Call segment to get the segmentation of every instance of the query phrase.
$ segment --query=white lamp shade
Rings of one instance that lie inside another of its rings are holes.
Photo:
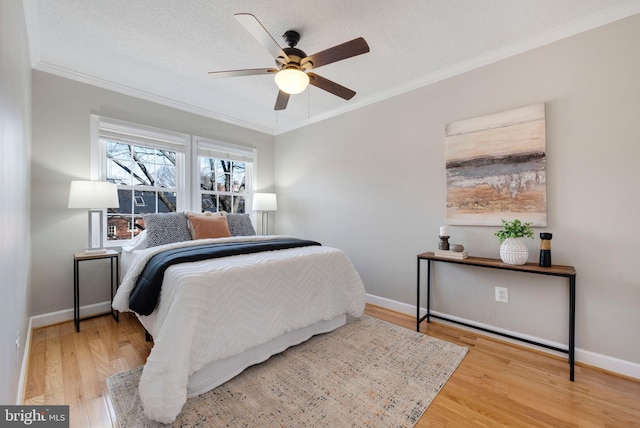
[[[279,89],[284,92],[290,94],[297,94],[305,90],[309,83],[309,77],[304,71],[293,69],[284,69],[276,73],[275,77],[275,81]]]
[[[252,210],[256,211],[277,211],[277,199],[275,193],[254,193],[253,198]]]
[[[118,208],[119,204],[117,186],[113,183],[97,181],[72,181],[71,183],[68,204],[68,208],[82,208],[89,209]]]

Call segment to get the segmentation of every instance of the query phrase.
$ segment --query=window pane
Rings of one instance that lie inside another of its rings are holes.
[[[143,230],[144,224],[143,218],[140,216],[134,216],[133,220],[134,220],[132,231],[133,236],[136,236]]]
[[[245,192],[245,164],[238,162],[234,162],[233,167],[233,184],[232,191],[237,193],[238,192]]]
[[[215,159],[209,158],[200,158],[200,188],[203,190],[214,190],[215,180]]]
[[[157,187],[174,188],[176,187],[176,170],[175,166],[171,165],[159,165],[157,169],[156,180],[155,184]]]
[[[129,215],[122,215],[114,214],[116,215],[107,214],[107,240],[111,241],[122,240],[127,240],[132,238],[132,234],[129,227],[132,220],[132,217]]]
[[[118,184],[122,184],[126,185],[131,184],[131,170],[133,163],[130,145],[111,141],[107,143],[107,161],[106,180]]]
[[[246,211],[246,198],[243,196],[234,196],[234,213],[245,213]]]
[[[217,199],[216,195],[207,194],[203,194],[201,200],[201,207],[203,211],[216,212],[218,211],[218,206]]]
[[[157,192],[157,205],[158,207],[157,212],[163,213],[170,212],[176,212],[176,192]]]
[[[109,141],[107,144],[107,158],[120,160],[128,163],[132,162],[131,145],[113,141]]]
[[[134,161],[145,165],[156,164],[156,149],[136,146],[132,146],[133,157]]]
[[[231,191],[231,166],[232,162],[230,161],[218,160],[217,163],[216,173],[217,181],[217,190],[227,192]]]
[[[141,214],[156,213],[156,192],[152,191],[146,191],[134,190],[133,193],[133,200],[132,202],[133,206],[134,214]]]
[[[233,205],[232,196],[228,195],[219,195],[219,210],[221,211],[225,211],[229,213],[233,213]]]
[[[134,162],[132,170],[132,185],[142,185],[149,186],[153,185],[155,172],[155,164],[144,163],[140,161],[141,158],[136,157],[136,162]]]
[[[109,209],[109,213],[110,212],[125,214],[131,214],[132,210],[131,197],[132,191],[125,189],[118,189],[119,208]]]

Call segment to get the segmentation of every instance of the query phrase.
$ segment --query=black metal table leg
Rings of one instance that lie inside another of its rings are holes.
[[[426,317],[427,323],[430,323],[430,305],[431,295],[430,291],[431,287],[431,260],[427,260],[427,306],[426,311],[427,309]]]
[[[569,276],[570,298],[570,303],[569,336],[569,347],[568,351],[569,355],[570,373],[570,381],[574,381],[575,353],[575,315],[576,293],[576,281],[575,276]]]
[[[79,271],[78,260],[74,259],[74,322],[77,332],[81,331],[79,327],[80,322],[79,307]]]
[[[416,324],[416,331],[420,332],[420,264],[421,260],[418,256],[417,261],[417,291]]]

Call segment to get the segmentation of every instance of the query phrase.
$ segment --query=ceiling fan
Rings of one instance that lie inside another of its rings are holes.
[[[309,84],[347,100],[351,99],[356,93],[352,90],[320,76],[310,71],[321,66],[369,52],[369,47],[365,40],[361,37],[352,40],[322,51],[312,55],[308,55],[303,51],[295,47],[300,39],[300,34],[293,30],[286,31],[283,36],[288,47],[282,49],[254,15],[246,13],[239,13],[234,15],[239,22],[274,56],[277,68],[246,69],[208,72],[213,77],[231,77],[270,74],[274,74],[279,90],[274,108],[276,110],[284,110],[287,106],[290,95],[302,92]]]

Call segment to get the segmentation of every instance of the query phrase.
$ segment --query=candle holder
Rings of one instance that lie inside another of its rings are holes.
[[[449,236],[439,236],[440,240],[438,247],[439,250],[443,250],[448,251],[449,249],[449,241],[448,243]]]
[[[552,263],[551,262],[551,245],[552,233],[540,233],[541,242],[540,245],[540,250],[539,267],[551,267]]]

